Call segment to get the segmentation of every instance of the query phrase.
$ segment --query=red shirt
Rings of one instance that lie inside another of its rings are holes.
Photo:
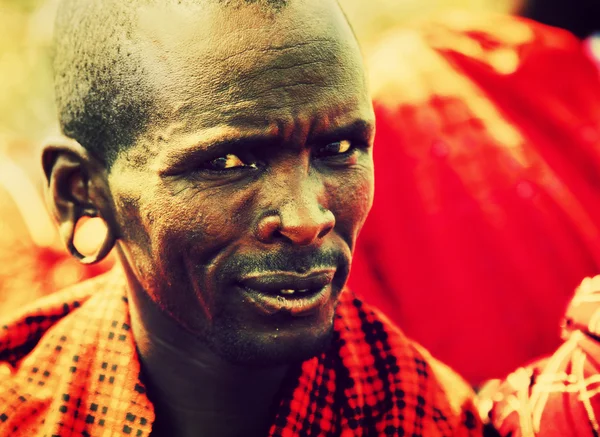
[[[125,281],[121,272],[115,271],[45,298],[0,328],[0,436],[149,436],[155,413],[140,376],[140,364],[130,326]],[[330,349],[322,355],[309,360],[289,372],[269,435],[275,437],[310,436],[399,436],[481,436],[480,424],[472,407],[470,393],[464,391],[464,383],[450,371],[442,368],[428,355],[379,314],[345,291],[337,310],[334,341]]]

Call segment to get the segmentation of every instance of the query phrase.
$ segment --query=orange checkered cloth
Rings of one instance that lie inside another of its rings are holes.
[[[130,326],[125,280],[119,268],[109,273],[43,299],[0,327],[0,436],[150,436],[155,413],[140,376],[140,363]],[[454,373],[437,362],[379,314],[345,291],[337,310],[334,341],[330,350],[292,369],[284,384],[269,435],[274,437],[311,436],[481,436],[481,426],[473,408],[471,393]]]
[[[515,371],[503,381],[491,381],[482,390],[480,408],[482,415],[489,417],[491,424],[501,436],[524,437],[599,437],[600,433],[599,417],[600,411],[600,275],[593,278],[586,278],[578,288],[566,312],[563,324],[563,337],[565,341],[551,356],[545,357]]]

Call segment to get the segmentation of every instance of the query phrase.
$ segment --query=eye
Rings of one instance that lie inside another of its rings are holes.
[[[247,167],[256,168],[256,163],[247,164],[243,161],[236,155],[232,154],[228,154],[221,157],[216,158],[205,163],[203,167],[209,170],[217,170],[215,171],[233,169]]]
[[[330,143],[324,146],[319,148],[317,151],[318,156],[323,157],[332,157],[337,155],[341,155],[345,154],[354,149],[354,146],[351,141],[347,140],[343,140],[336,142]]]

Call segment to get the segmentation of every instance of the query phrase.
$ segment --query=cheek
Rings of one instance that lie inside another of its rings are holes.
[[[136,248],[151,247],[150,242],[145,221],[140,214],[140,208],[143,203],[141,193],[137,192],[128,192],[124,193],[120,192],[112,194],[114,199],[122,236],[122,240],[129,246],[132,245]]]
[[[191,187],[181,191],[163,190],[153,195],[153,202],[140,209],[140,213],[148,217],[146,226],[149,230],[150,239],[153,245],[153,252],[155,257],[165,256],[166,252],[178,257],[190,255],[195,263],[208,263],[213,256],[243,234],[249,227],[249,198],[250,194],[243,190],[235,190],[219,188],[201,189]]]
[[[349,169],[343,176],[338,177],[326,184],[326,189],[329,194],[329,208],[334,214],[336,218],[336,225],[342,232],[347,233],[351,240],[353,242],[365,221],[373,202],[373,194],[374,190],[372,166]]]
[[[123,178],[118,179],[118,189],[113,189],[113,196],[119,217],[125,246],[138,270],[141,277],[146,278],[154,277],[158,273],[165,270],[164,264],[172,262],[172,254],[177,252],[171,249],[180,243],[177,237],[190,227],[189,220],[185,217],[187,210],[172,202],[170,197],[166,195],[160,181],[146,174],[142,181],[139,177]],[[122,181],[136,181],[136,183],[126,183]]]

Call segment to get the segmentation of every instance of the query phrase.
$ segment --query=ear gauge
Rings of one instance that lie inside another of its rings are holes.
[[[67,247],[72,256],[76,258],[81,263],[85,265],[89,265],[97,263],[103,260],[110,252],[113,248],[116,242],[116,238],[110,226],[108,226],[106,222],[95,214],[84,211],[83,214],[80,214],[72,220],[64,221],[60,226],[59,231],[64,241],[66,241]],[[95,217],[102,220],[106,226],[106,234],[101,244],[94,254],[90,255],[82,255],[74,245],[75,233],[79,219],[84,216]]]

